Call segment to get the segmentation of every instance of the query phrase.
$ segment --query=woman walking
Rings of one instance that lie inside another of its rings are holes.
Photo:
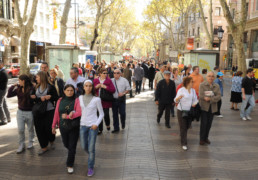
[[[36,91],[35,95],[31,95],[31,98],[35,100],[36,105],[33,106],[39,107],[37,110],[34,108],[33,112],[35,129],[41,148],[38,153],[38,155],[41,155],[48,151],[48,146],[50,142],[50,146],[52,150],[54,147],[55,136],[52,132],[52,125],[54,114],[55,108],[55,104],[58,98],[58,95],[55,87],[51,84],[47,75],[48,74],[42,71],[41,71],[37,73],[36,78],[37,83],[36,87]],[[37,111],[44,108],[45,109],[44,113]]]
[[[182,83],[182,80],[180,76],[179,77],[179,73],[178,68],[173,68],[171,75],[171,80],[173,80],[175,82],[176,88]],[[172,117],[175,117],[175,114],[174,110],[175,104],[172,104],[171,111]]]
[[[82,112],[80,126],[81,124],[80,133],[80,138],[82,149],[86,151],[89,155],[88,156],[88,171],[87,176],[90,176],[89,177],[94,175],[95,153],[95,145],[98,132],[98,127],[102,120],[104,116],[104,114],[100,98],[95,96],[95,91],[93,87],[93,84],[91,80],[87,80],[84,82],[84,86],[85,94],[80,96],[79,99]],[[97,116],[97,111],[99,112],[99,116]]]
[[[100,92],[102,91],[106,91],[106,92],[111,94],[112,97],[114,92],[115,92],[115,88],[110,78],[107,77],[108,72],[107,71],[105,68],[103,68],[99,70],[100,76],[101,77],[94,79],[93,83],[95,88],[95,92],[97,96],[100,96]],[[104,118],[106,126],[108,131],[110,130],[110,121],[109,108],[113,107],[112,106],[112,101],[106,101],[102,99],[102,101],[101,101],[104,112]],[[101,134],[103,130],[103,121],[102,121],[99,126],[99,130],[98,134]]]
[[[26,123],[29,135],[29,142],[27,148],[27,149],[31,149],[33,147],[34,137],[34,126],[33,117],[32,113],[33,101],[30,96],[34,91],[34,89],[30,79],[28,76],[23,74],[19,76],[19,84],[16,84],[10,87],[8,91],[7,97],[10,98],[16,96],[17,96],[18,100],[18,110],[16,116],[17,121],[18,131],[19,146],[16,152],[18,154],[22,153],[25,149],[25,125]]]
[[[191,87],[193,87],[193,79],[190,77],[186,77],[183,81],[183,87],[179,89],[175,98],[175,103],[177,103],[178,104],[177,109],[177,113],[180,130],[181,143],[183,151],[188,149],[187,144],[187,132],[191,125],[192,118],[188,116],[186,116],[183,114],[189,112],[192,106],[194,107],[197,105],[198,101],[197,96],[195,90]]]
[[[81,110],[79,100],[80,99],[76,98],[74,85],[69,84],[64,87],[64,94],[63,98],[60,98],[57,102],[54,118],[52,126],[52,133],[56,135],[56,126],[58,126],[60,130],[61,135],[63,144],[68,150],[68,155],[66,163],[68,173],[71,174],[75,171],[73,169],[76,151],[77,144],[79,136],[80,118],[81,114]]]
[[[241,103],[242,101],[242,89],[241,91],[242,85],[242,78],[243,80],[242,75],[243,73],[240,71],[238,71],[234,77],[233,76],[232,80],[231,95],[230,102],[232,102],[231,109],[234,110],[239,111],[238,106],[237,108],[238,103]]]

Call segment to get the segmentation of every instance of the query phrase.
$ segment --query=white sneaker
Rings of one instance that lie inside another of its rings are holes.
[[[182,149],[186,151],[188,149],[187,146],[182,146]]]
[[[246,120],[251,120],[253,119],[249,116],[245,117],[248,119]]]
[[[28,145],[27,149],[29,149],[33,148],[33,142],[29,142]]]
[[[222,118],[223,118],[223,115],[219,115],[215,117]]]
[[[19,146],[16,152],[18,154],[22,153],[25,149],[25,148],[24,144],[23,144],[19,145]]]
[[[72,174],[74,171],[73,167],[67,167],[67,172],[70,174]]]
[[[244,117],[241,119],[244,121],[248,120]]]

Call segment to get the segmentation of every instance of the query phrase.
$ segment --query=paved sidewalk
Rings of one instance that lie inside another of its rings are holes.
[[[230,90],[227,86],[223,100],[222,111],[224,118],[215,118],[210,135],[211,145],[207,146],[199,146],[199,122],[193,122],[193,128],[189,130],[188,137],[189,150],[185,152],[181,149],[179,138],[179,129],[176,117],[171,119],[172,129],[167,129],[164,124],[165,120],[162,118],[160,126],[156,122],[156,118],[157,108],[153,100],[153,92],[149,91],[144,92],[134,98],[127,101],[127,122],[126,129],[115,135],[105,131],[102,136],[98,136],[96,148],[96,161],[95,176],[91,178],[86,177],[87,169],[87,157],[86,153],[82,151],[78,141],[78,145],[75,163],[75,172],[72,176],[67,174],[65,165],[67,152],[63,146],[61,140],[60,135],[58,132],[56,143],[56,149],[48,152],[43,156],[36,155],[39,148],[37,140],[33,150],[27,150],[24,154],[16,155],[17,144],[16,109],[16,98],[9,99],[8,103],[12,113],[12,122],[6,126],[0,126],[0,179],[29,180],[58,180],[73,179],[77,180],[84,179],[111,179],[109,180],[122,179],[126,180],[133,179],[138,180],[145,179],[147,180],[152,179],[156,180],[161,179],[173,180],[194,179],[238,179],[242,180],[251,179],[258,179],[258,108],[256,105],[255,110],[252,114],[253,120],[244,122],[240,120],[239,113],[231,110],[229,102],[230,94]]]

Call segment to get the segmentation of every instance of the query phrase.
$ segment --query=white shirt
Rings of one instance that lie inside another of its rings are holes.
[[[85,78],[80,76],[78,76],[78,77],[75,82],[72,78],[70,78],[67,80],[65,85],[70,84],[74,86],[76,90],[77,86],[78,83],[83,83],[85,80]]]
[[[102,109],[101,99],[98,97],[93,97],[90,103],[85,107],[83,100],[83,95],[79,96],[79,99],[82,112],[80,124],[82,126],[92,127],[90,126],[95,125],[99,126],[104,116],[103,107]],[[97,116],[97,111],[99,112],[99,116]]]
[[[191,109],[191,106],[197,104],[198,102],[197,96],[195,90],[192,88],[189,94],[188,90],[184,87],[183,87],[179,89],[175,98],[174,100],[177,104],[176,100],[179,96],[183,95],[184,96],[179,102],[177,106],[177,109],[181,111],[184,110],[186,110],[187,111]]]
[[[119,93],[123,93],[123,92],[131,90],[131,88],[129,84],[128,80],[122,77],[121,77],[117,80],[114,78],[112,78],[112,81],[114,86],[116,90],[114,94],[113,95],[114,98],[118,98],[118,91]]]

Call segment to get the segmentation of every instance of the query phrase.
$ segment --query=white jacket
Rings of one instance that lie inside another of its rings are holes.
[[[85,107],[83,100],[83,95],[79,96],[79,99],[82,112],[80,124],[82,126],[92,127],[90,126],[95,125],[99,126],[104,116],[103,107],[102,109],[101,99],[98,97],[96,97],[94,96],[88,105]],[[99,113],[99,118],[97,115],[97,110]]]

